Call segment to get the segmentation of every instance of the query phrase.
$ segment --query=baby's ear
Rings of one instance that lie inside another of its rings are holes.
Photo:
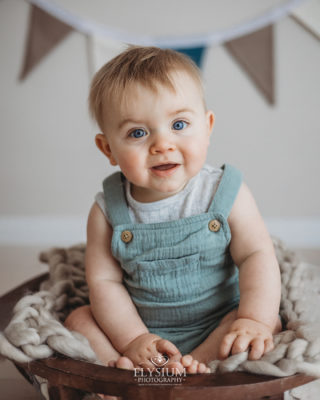
[[[210,110],[209,109],[206,113],[207,124],[208,132],[209,136],[211,134],[214,124],[215,120],[215,116],[213,112]]]
[[[95,136],[95,141],[96,145],[101,152],[109,159],[111,165],[115,166],[117,165],[117,161],[114,158],[109,144],[105,136],[106,135],[104,135],[100,133]]]

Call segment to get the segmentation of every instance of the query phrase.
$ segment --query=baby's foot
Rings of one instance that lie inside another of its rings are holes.
[[[162,369],[171,373],[172,374],[180,374],[184,372],[184,367],[181,362],[181,354],[179,351],[178,353],[170,357],[169,361],[164,365]]]
[[[186,355],[182,357],[181,356],[171,357],[169,363],[164,367],[173,374],[180,374],[184,372],[191,374],[204,373],[211,373],[210,369],[207,365],[196,360],[190,355]]]
[[[114,360],[109,362],[107,366],[114,367],[121,369],[133,370],[134,369],[134,365],[132,361],[127,357],[123,356],[120,356],[118,360],[114,361]]]
[[[209,366],[208,368],[206,364],[200,362],[192,357],[193,356],[189,354],[182,357],[180,361],[182,365],[185,369],[187,373],[191,374],[204,373],[209,373],[211,372]]]

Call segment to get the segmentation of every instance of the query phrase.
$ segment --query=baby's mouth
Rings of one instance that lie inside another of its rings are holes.
[[[152,170],[153,174],[161,178],[165,178],[170,176],[175,173],[175,171],[179,168],[180,164],[174,163],[164,163],[166,164],[161,164],[151,167],[151,172]]]
[[[160,171],[166,171],[176,167],[177,166],[179,165],[174,163],[169,163],[167,164],[163,164],[152,167],[152,169]]]

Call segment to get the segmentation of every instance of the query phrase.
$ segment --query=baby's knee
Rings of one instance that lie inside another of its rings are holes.
[[[69,314],[64,323],[65,327],[69,329],[70,330],[78,331],[86,324],[92,319],[92,316],[90,306],[86,305],[87,306],[82,306],[76,309]]]

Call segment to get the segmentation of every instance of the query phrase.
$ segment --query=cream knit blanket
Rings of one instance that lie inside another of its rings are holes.
[[[88,303],[88,288],[85,280],[84,265],[84,257],[85,245],[80,245],[65,249],[53,249],[41,254],[40,259],[49,264],[50,279],[42,284],[39,292],[25,296],[16,305],[13,310],[13,316],[8,326],[0,335],[0,354],[7,358],[20,362],[26,362],[36,359],[50,357],[55,351],[70,357],[95,363],[99,363],[87,340],[77,333],[71,332],[64,327],[62,323],[71,310],[77,307]],[[273,351],[266,354],[258,361],[249,361],[247,351],[230,357],[224,361],[213,360],[210,364],[212,372],[244,371],[281,377],[299,373],[320,377],[320,267],[312,266],[298,261],[296,255],[290,251],[278,240],[274,239],[274,243],[281,271],[282,281],[282,291],[281,314],[287,323],[286,330],[274,336],[275,347]]]

